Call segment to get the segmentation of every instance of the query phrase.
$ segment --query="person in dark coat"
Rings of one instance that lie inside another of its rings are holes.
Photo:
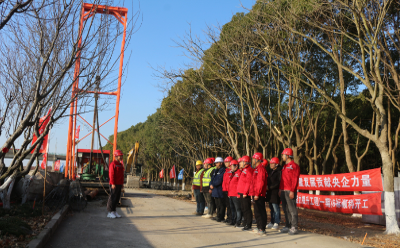
[[[280,218],[280,206],[279,187],[281,179],[282,167],[280,166],[280,162],[278,158],[275,157],[270,160],[270,164],[271,172],[269,172],[269,175],[267,180],[268,188],[266,198],[266,202],[269,202],[269,206],[271,213],[271,221],[267,226],[267,228],[271,228],[276,230],[279,228]]]
[[[226,169],[223,163],[224,162],[222,158],[218,157],[217,157],[215,161],[216,169],[210,183],[210,189],[212,189],[212,197],[214,197],[217,208],[217,215],[215,219],[218,223],[225,219],[225,211],[226,207],[224,199],[224,195],[222,190],[223,178]]]

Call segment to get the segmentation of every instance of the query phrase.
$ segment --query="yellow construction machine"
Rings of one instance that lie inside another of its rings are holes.
[[[125,170],[127,174],[127,180],[126,184],[128,188],[139,188],[140,186],[141,172],[140,167],[139,169],[137,165],[137,161],[139,150],[139,143],[138,140],[135,144],[134,148],[133,148],[129,151]]]

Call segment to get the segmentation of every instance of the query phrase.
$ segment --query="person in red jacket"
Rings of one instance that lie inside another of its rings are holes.
[[[226,168],[223,178],[222,190],[223,192],[226,209],[223,211],[227,210],[226,211],[226,215],[227,217],[225,221],[222,221],[227,223],[227,225],[233,225],[232,222],[232,215],[229,198],[228,195],[228,191],[230,179],[232,172],[230,168],[230,164],[233,159],[232,157],[228,156],[228,157],[224,159],[224,164]]]
[[[282,207],[284,211],[286,223],[284,228],[279,231],[282,233],[289,233],[289,235],[293,235],[298,233],[298,212],[296,207],[297,191],[298,183],[300,175],[300,170],[299,166],[293,160],[293,150],[289,148],[285,148],[282,153],[282,160],[286,163],[282,169],[281,182],[280,180],[279,192],[280,198],[282,202]]]
[[[257,227],[254,231],[261,236],[265,236],[266,234],[265,230],[267,222],[267,215],[265,205],[265,199],[267,187],[267,179],[268,175],[265,166],[262,164],[263,160],[263,154],[258,152],[252,156],[252,162],[256,167],[253,172],[252,181],[250,188],[250,196],[254,197],[254,213],[256,221]]]
[[[229,183],[228,188],[228,193],[232,214],[232,223],[236,228],[240,228],[241,226],[241,221],[242,217],[241,208],[238,196],[237,187],[239,179],[240,176],[242,172],[239,168],[239,162],[235,160],[231,160],[230,165],[231,163],[231,170]]]
[[[114,153],[114,160],[109,166],[109,179],[110,193],[107,205],[108,214],[107,218],[120,218],[121,216],[116,212],[116,208],[118,201],[119,201],[124,182],[124,174],[123,155],[122,151],[118,150],[117,149]]]
[[[251,231],[252,229],[252,222],[253,216],[251,208],[251,199],[249,195],[250,187],[252,181],[253,171],[254,170],[251,166],[250,156],[243,156],[240,163],[242,168],[243,166],[242,172],[239,178],[238,187],[237,189],[239,197],[240,197],[241,207],[243,214],[244,219],[243,224],[243,231]]]

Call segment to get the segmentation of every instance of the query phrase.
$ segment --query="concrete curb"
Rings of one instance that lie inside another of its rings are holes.
[[[69,207],[68,203],[57,213],[55,214],[49,222],[40,233],[37,237],[30,242],[29,243],[27,247],[32,248],[43,248],[51,236],[55,231],[68,211]]]

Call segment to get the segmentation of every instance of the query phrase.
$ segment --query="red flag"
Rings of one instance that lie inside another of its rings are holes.
[[[58,161],[55,161],[54,166],[54,171],[59,171],[60,169],[60,160],[56,160]]]
[[[50,119],[50,114],[52,109],[51,107],[46,115],[46,116],[40,118],[39,123],[39,135],[43,134],[44,131]],[[48,135],[46,135],[43,139],[43,141],[39,151],[39,153],[45,153],[48,141]],[[36,142],[37,138],[35,134],[33,134],[32,145]],[[34,148],[31,152],[32,155],[34,152]]]
[[[170,179],[176,178],[176,176],[175,165],[173,165],[172,169],[170,171]]]
[[[44,169],[46,168],[47,158],[47,152],[43,154],[43,160],[41,164],[41,168]]]
[[[159,174],[160,179],[161,178],[164,178],[164,169],[162,169]]]
[[[297,195],[297,207],[301,207],[309,209],[324,211],[344,213],[356,213],[372,215],[382,215],[381,204],[381,192],[377,193],[366,194],[356,195],[312,195],[298,192]]]
[[[310,190],[333,191],[383,191],[382,181],[381,174],[381,168],[375,168],[377,169],[366,170],[357,172],[327,175],[300,175],[298,186],[298,190]]]
[[[79,140],[79,139],[80,125],[79,125],[76,131],[75,135],[75,139],[78,140]]]

